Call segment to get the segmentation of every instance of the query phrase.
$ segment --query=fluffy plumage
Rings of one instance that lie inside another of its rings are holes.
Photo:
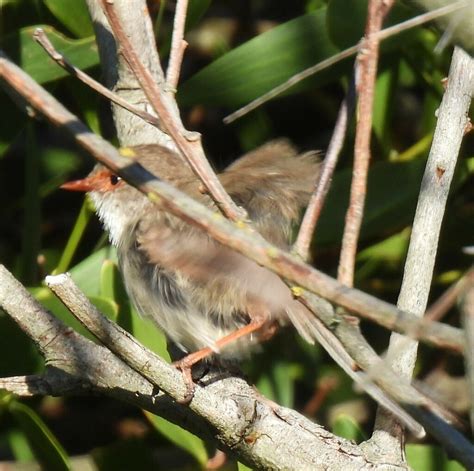
[[[91,192],[99,217],[109,232],[112,243],[117,246],[119,262],[128,293],[140,312],[153,318],[171,340],[188,353],[212,345],[215,341],[245,325],[252,319],[265,318],[269,326],[291,322],[305,339],[311,342],[317,327],[312,313],[292,297],[291,291],[281,279],[272,272],[215,241],[203,232],[160,210],[134,188],[122,182],[114,188],[97,188]],[[292,226],[307,203],[318,178],[318,160],[313,152],[298,156],[296,150],[287,142],[279,139],[245,155],[227,168],[219,177],[223,185],[236,202],[246,209],[257,230],[269,241],[283,248],[288,246]],[[190,169],[177,155],[162,147],[147,145],[134,148],[138,161],[150,171],[206,205],[215,208],[210,198],[199,191],[200,183]],[[249,353],[259,340],[258,334],[245,337],[225,347],[221,355],[226,358],[242,357]],[[90,177],[105,171],[99,165]]]

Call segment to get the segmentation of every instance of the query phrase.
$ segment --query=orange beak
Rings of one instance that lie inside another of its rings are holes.
[[[72,191],[86,192],[95,191],[108,191],[114,189],[114,185],[111,182],[111,177],[112,173],[108,169],[103,169],[90,175],[83,179],[67,182],[60,186],[61,189]]]
[[[65,190],[72,191],[88,192],[94,190],[96,186],[94,183],[96,183],[92,177],[88,177],[83,179],[70,181],[65,183],[60,186],[60,188]]]

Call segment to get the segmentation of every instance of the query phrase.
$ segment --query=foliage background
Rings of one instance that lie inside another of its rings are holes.
[[[367,2],[360,0],[304,0],[277,3],[269,0],[191,0],[186,37],[190,45],[186,52],[178,98],[188,127],[203,133],[204,144],[216,168],[222,168],[241,153],[275,137],[287,136],[303,150],[326,148],[354,64],[350,59],[306,80],[286,94],[231,125],[222,125],[223,116],[282,82],[295,73],[357,43],[363,32]],[[33,120],[18,110],[10,96],[2,92],[0,96],[1,121],[0,132],[0,259],[54,314],[87,335],[41,283],[46,274],[70,270],[75,280],[99,308],[164,357],[168,357],[164,336],[146,321],[139,318],[128,303],[116,267],[114,253],[95,218],[90,204],[79,196],[62,193],[57,186],[69,179],[82,176],[92,167],[92,159],[47,123]],[[441,79],[447,74],[451,50],[433,53],[441,34],[434,27],[421,27],[383,42],[374,110],[373,154],[366,211],[357,263],[356,286],[386,300],[396,302],[421,177],[436,122],[435,112],[443,94]],[[86,468],[93,465],[102,469],[201,469],[215,449],[178,427],[121,403],[102,398],[38,398],[25,401],[0,393],[0,459],[22,463],[37,459],[48,469]],[[19,64],[97,132],[116,142],[108,104],[49,60],[31,36],[36,25],[42,25],[58,49],[76,65],[100,80],[100,68],[93,33],[84,0],[5,0],[0,4],[0,45]],[[305,413],[334,432],[358,441],[370,435],[375,410],[374,405],[356,390],[320,347],[309,347],[290,330],[281,332],[244,366],[245,374],[268,397]],[[474,171],[473,139],[468,137],[462,150],[442,232],[431,299],[435,299],[470,267],[472,259],[460,249],[472,242],[474,215],[472,175]],[[328,274],[335,274],[350,180],[353,133],[352,124],[314,243],[314,263]],[[467,412],[462,361],[445,353],[422,346],[416,372],[461,415]],[[39,373],[44,366],[31,341],[0,311],[0,376]],[[429,440],[408,445],[409,461],[416,470],[461,469]],[[161,56],[166,62],[172,24],[173,1],[149,1]],[[371,325],[362,327],[377,351],[385,349],[388,333]],[[409,3],[398,2],[387,23],[397,23],[417,13]],[[455,308],[446,315],[446,322],[458,323],[459,312]],[[229,461],[228,470],[238,465]]]

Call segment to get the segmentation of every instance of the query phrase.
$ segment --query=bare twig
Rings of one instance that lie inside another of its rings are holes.
[[[426,310],[425,319],[432,321],[439,321],[449,310],[453,306],[460,295],[465,289],[467,283],[472,280],[474,270],[472,267],[468,272],[463,275],[457,282],[453,284]]]
[[[177,0],[175,12],[173,30],[169,63],[168,65],[166,79],[168,88],[169,86],[174,92],[178,84],[184,52],[187,46],[187,42],[183,39],[185,27],[187,10],[188,4],[188,0]]]
[[[164,91],[164,84],[157,84],[151,74],[144,66],[127,36],[118,17],[113,1],[101,0],[103,8],[120,49],[130,68],[136,76],[151,105],[161,120],[164,130],[172,137],[178,148],[185,157],[193,170],[200,179],[220,210],[231,220],[241,220],[246,218],[245,212],[236,206],[219,181],[206,158],[203,150],[199,133],[187,131],[182,124],[173,96]]]
[[[446,203],[467,120],[467,115],[474,90],[474,59],[457,47],[453,55],[447,86],[438,114],[438,120],[430,153],[423,178],[415,216],[398,304],[399,308],[408,310],[421,317],[425,311],[431,284],[440,230]],[[387,355],[387,360],[400,375],[410,378],[416,361],[417,342],[393,333]],[[388,415],[379,410],[376,425],[376,429],[373,439],[389,456],[400,456],[403,439],[403,429]]]
[[[461,306],[462,316],[462,321],[464,328],[466,339],[466,343],[467,349],[465,358],[466,374],[468,381],[470,393],[470,418],[472,435],[474,436],[474,271],[470,271],[466,277],[465,292],[463,297]]]
[[[333,133],[322,165],[320,177],[318,183],[309,203],[302,221],[293,249],[303,260],[308,260],[310,253],[310,246],[325,199],[329,189],[331,180],[343,145],[349,119],[353,111],[356,97],[355,86],[355,78],[354,76],[349,85],[348,91],[340,107]]]
[[[276,87],[224,118],[224,122],[228,124],[245,115],[267,102],[283,93],[298,83],[315,74],[343,60],[356,54],[359,50],[360,45],[354,45],[329,58],[294,75],[282,84]],[[459,1],[423,14],[417,16],[399,24],[387,28],[374,35],[376,39],[383,40],[407,30],[424,24],[431,21],[459,10],[470,5],[469,0],[459,0]]]
[[[351,289],[264,240],[241,224],[232,223],[224,218],[217,218],[215,213],[185,195],[168,184],[156,178],[137,163],[131,164],[130,159],[120,155],[112,145],[93,133],[60,103],[12,62],[0,50],[0,76],[3,80],[3,84],[12,88],[34,108],[56,126],[60,126],[74,137],[77,142],[97,160],[118,174],[149,197],[151,201],[185,221],[205,231],[212,237],[291,281],[348,310],[352,313],[362,316],[388,328],[438,346],[460,352],[464,350],[464,336],[460,330],[444,324],[424,322],[388,303],[355,289]]]
[[[143,119],[145,121],[157,127],[161,126],[158,118],[143,110],[129,103],[117,94],[112,92],[107,88],[79,69],[69,62],[62,54],[57,51],[49,40],[46,34],[42,28],[37,28],[34,33],[33,37],[37,43],[41,45],[48,55],[61,67],[101,95],[118,105]]]
[[[349,205],[346,215],[340,258],[338,268],[338,280],[349,287],[353,285],[356,252],[364,211],[367,179],[370,156],[370,148],[374,95],[380,40],[374,35],[381,30],[383,21],[393,4],[393,0],[369,0],[365,37],[356,60],[358,96],[358,117],[356,131],[354,154],[354,163]]]

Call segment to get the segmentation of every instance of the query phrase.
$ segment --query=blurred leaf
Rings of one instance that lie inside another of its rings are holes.
[[[118,307],[116,303],[112,299],[103,297],[92,296],[88,298],[99,310],[99,311],[105,315],[111,320],[115,322],[118,316]]]
[[[4,377],[17,375],[28,374],[38,371],[43,364],[43,360],[33,343],[11,318],[5,314],[0,309],[0,376]]]
[[[295,377],[292,365],[287,362],[279,361],[272,365],[271,372],[277,398],[277,402],[281,405],[287,407],[293,407],[294,403],[294,381]]]
[[[238,463],[238,471],[252,471],[252,468],[250,468],[243,464],[239,462]]]
[[[207,452],[203,441],[194,435],[180,427],[160,417],[150,413],[151,412],[144,411],[145,415],[152,425],[164,436],[175,445],[184,450],[194,457],[199,464],[204,468],[208,460]]]
[[[42,84],[70,75],[66,71],[57,65],[32,38],[33,33],[37,27],[42,27],[57,50],[64,55],[76,66],[82,70],[85,70],[99,64],[99,60],[95,37],[73,40],[63,35],[50,26],[43,25],[21,28],[18,32],[12,33],[4,37],[0,43],[1,47],[6,50],[7,54],[22,67],[24,71],[30,75],[39,83]]]
[[[188,6],[186,18],[186,31],[191,29],[198,23],[209,7],[212,1],[213,0],[190,0]]]
[[[377,162],[371,167],[368,180],[368,191],[361,235],[361,240],[389,233],[411,223],[415,208],[425,164],[424,160],[419,159],[401,163]],[[348,168],[336,173],[326,202],[316,234],[316,242],[320,244],[338,243],[341,239],[348,199],[352,170]]]
[[[131,308],[123,314],[122,310],[119,317],[119,324],[126,329],[143,345],[164,359],[169,362],[170,358],[167,348],[167,342],[165,336],[153,321],[152,319],[143,317],[138,314],[135,309]],[[125,316],[129,316],[126,320]]]
[[[93,213],[87,198],[85,198],[75,223],[57,266],[53,274],[63,273],[63,272],[67,271],[71,263]]]
[[[341,49],[345,49],[358,43],[364,35],[367,12],[367,0],[330,0],[327,11],[327,23],[329,36],[333,43]],[[398,2],[396,2],[384,24],[384,28],[403,22],[415,15],[413,11]],[[414,37],[415,30],[409,30],[402,33],[398,34],[383,41],[381,45],[382,51],[386,51],[395,47],[400,47],[401,42],[410,37]]]
[[[376,83],[374,106],[373,107],[373,130],[379,141],[385,154],[388,155],[389,151],[391,147],[390,142],[390,117],[393,115],[392,110],[395,87],[398,85],[398,63],[394,63],[393,65],[380,73]]]
[[[97,448],[92,451],[92,455],[97,468],[96,469],[102,471],[135,470],[146,470],[163,469],[161,466],[157,467],[157,461],[154,456],[155,450],[147,443],[143,440],[135,439],[121,440],[109,446]]]
[[[42,148],[40,157],[41,159],[41,169],[44,177],[51,178],[59,176],[63,177],[67,174],[75,171],[80,167],[82,160],[79,154],[65,149],[52,147]]]
[[[266,32],[227,53],[203,69],[182,85],[178,91],[178,99],[181,105],[187,106],[195,104],[221,105],[234,106],[251,101],[306,68],[337,53],[326,32],[326,9],[321,9],[315,12],[296,18]],[[341,64],[321,73],[311,79],[311,85],[326,83],[331,80],[338,80],[346,63],[341,69]]]
[[[340,414],[335,420],[332,428],[332,432],[336,435],[359,443],[367,438],[358,423],[351,416],[344,414]]]
[[[92,36],[94,33],[87,6],[84,0],[44,0],[45,4],[54,16],[73,33],[78,37],[83,37]]]
[[[371,259],[379,260],[384,262],[391,261],[398,262],[405,258],[410,236],[410,230],[403,230],[403,231],[371,246],[363,250],[358,254],[357,259],[359,261],[363,261]]]
[[[457,462],[448,460],[447,456],[440,447],[426,445],[414,444],[408,444],[406,447],[406,453],[408,464],[416,471],[462,471],[464,468]]]
[[[15,419],[25,434],[32,449],[38,461],[42,464],[44,468],[53,471],[70,470],[69,458],[65,451],[47,426],[37,414],[29,406],[17,401],[12,401],[9,406],[9,411]]]
[[[41,219],[41,202],[38,196],[39,191],[40,169],[39,149],[34,124],[30,121],[27,127],[27,131],[26,160],[24,169],[25,173],[24,177],[25,199],[23,218],[22,241],[22,247],[20,257],[20,265],[19,278],[22,283],[29,285],[36,283],[38,275],[38,263],[37,259],[41,243],[40,221]]]
[[[116,260],[115,248],[108,246],[95,252],[72,268],[70,273],[74,281],[87,296],[100,296],[100,276],[102,264],[107,260]]]
[[[25,435],[20,429],[15,427],[7,431],[8,443],[17,462],[26,462],[33,461],[35,458],[33,451],[31,448]]]

